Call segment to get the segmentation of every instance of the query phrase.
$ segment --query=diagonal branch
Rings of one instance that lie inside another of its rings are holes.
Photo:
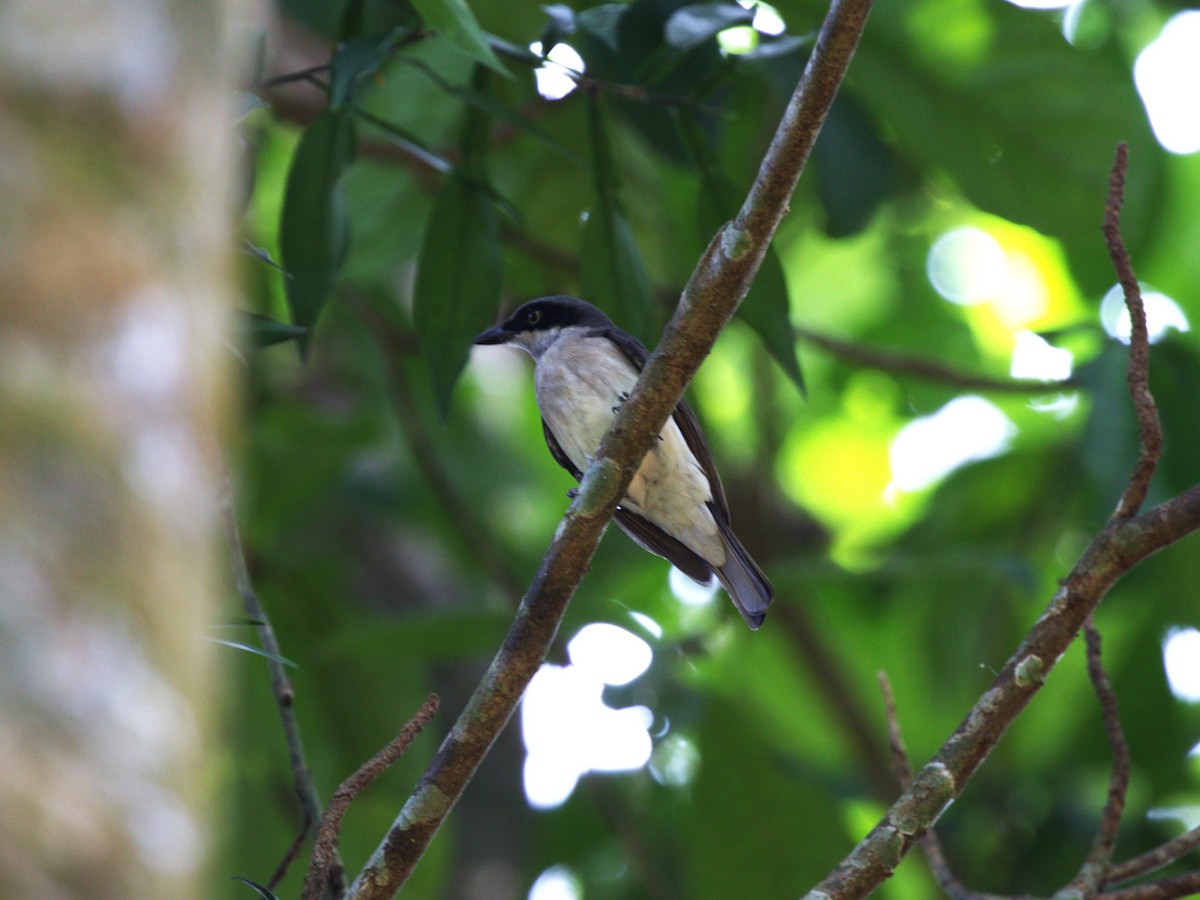
[[[1097,894],[1095,900],[1172,900],[1176,898],[1192,897],[1200,892],[1200,872],[1191,872],[1131,888]]]
[[[509,634],[467,706],[384,839],[350,889],[349,896],[357,898],[392,897],[407,878],[505,724],[550,647],[570,599],[586,571],[597,544],[630,480],[722,329],[746,293],[780,221],[859,40],[872,0],[834,0],[801,80],[762,163],[759,175],[736,219],[718,232],[702,257],[657,348],[650,357],[628,401],[624,403],[605,436],[519,608]]]
[[[1200,484],[1143,514],[1137,515],[1161,453],[1162,435],[1148,383],[1148,347],[1142,303],[1117,226],[1128,156],[1121,144],[1114,163],[1105,223],[1110,251],[1122,281],[1134,325],[1130,348],[1129,381],[1132,401],[1143,429],[1139,458],[1116,512],[1084,551],[1042,615],[994,681],[931,762],[926,765],[884,817],[838,866],[807,896],[813,900],[862,897],[886,880],[917,840],[927,833],[1027,704],[1115,582],[1145,558],[1200,528]]]
[[[1160,846],[1125,862],[1111,867],[1106,880],[1108,885],[1119,884],[1150,873],[1171,863],[1200,847],[1200,827],[1196,827]]]

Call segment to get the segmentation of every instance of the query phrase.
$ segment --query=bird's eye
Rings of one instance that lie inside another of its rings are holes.
[[[536,326],[542,318],[543,310],[535,308],[528,311],[525,316],[527,323],[531,326]]]

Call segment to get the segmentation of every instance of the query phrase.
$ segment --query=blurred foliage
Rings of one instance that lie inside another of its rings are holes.
[[[651,707],[659,751],[689,747],[698,764],[678,782],[643,771],[586,777],[563,807],[533,812],[522,797],[519,729],[501,739],[404,892],[411,897],[522,897],[546,867],[568,865],[590,897],[796,897],[837,861],[885,807],[886,737],[875,671],[890,674],[913,759],[922,763],[953,729],[1034,620],[1116,500],[1136,453],[1136,427],[1124,386],[1124,348],[1099,329],[1098,301],[1115,280],[1099,232],[1114,144],[1129,141],[1132,160],[1123,230],[1139,274],[1199,322],[1200,155],[1173,157],[1157,147],[1130,77],[1133,59],[1174,9],[1168,1],[1087,0],[1074,46],[1063,37],[1062,13],[1021,10],[999,0],[897,0],[880,3],[755,291],[697,377],[692,395],[720,464],[739,533],[774,579],[780,598],[760,633],[748,633],[722,595],[706,607],[682,606],[668,586],[667,567],[613,530],[567,614],[561,642],[590,621],[612,621],[647,637],[631,613],[649,615],[661,628],[651,669],[609,702]],[[470,336],[534,295],[581,292],[651,343],[712,232],[741,202],[826,10],[817,0],[778,2],[784,34],[746,32],[747,12],[733,3],[532,4],[278,0],[268,75],[332,65],[270,87],[240,125],[253,182],[245,213],[245,419],[238,501],[254,579],[295,673],[296,702],[311,766],[324,797],[398,730],[431,689],[443,695],[442,714],[401,761],[353,805],[341,849],[352,873],[373,849],[492,655],[565,507],[569,481],[544,448],[525,358],[505,349],[468,353]],[[1106,789],[1109,750],[1077,647],[939,825],[958,874],[977,890],[1050,893],[1068,879],[1087,852]],[[1154,557],[1116,586],[1098,616],[1135,763],[1119,857],[1151,848],[1179,829],[1149,810],[1200,804],[1200,771],[1188,752],[1200,739],[1200,710],[1171,697],[1160,651],[1168,627],[1200,624],[1200,558],[1195,537]],[[1039,332],[1073,353],[1079,391],[989,396],[1015,428],[1006,451],[911,492],[893,487],[888,450],[902,427],[966,392],[854,364],[792,339],[792,325],[1004,379],[1020,332]],[[233,787],[220,871],[265,884],[300,824],[263,658],[225,648],[231,675],[227,767]],[[1192,333],[1169,332],[1151,355],[1168,448],[1150,499],[1169,497],[1200,479],[1200,346]],[[1037,303],[1004,296],[968,307],[943,301],[925,273],[932,242],[963,225],[983,230],[1036,288]],[[587,80],[560,101],[538,96],[529,44],[562,40],[583,56]],[[881,896],[932,896],[932,880],[914,854]],[[741,55],[719,49],[728,26],[740,28]],[[304,865],[297,863],[277,893],[295,897]],[[846,726],[857,717],[877,743],[865,749]]]

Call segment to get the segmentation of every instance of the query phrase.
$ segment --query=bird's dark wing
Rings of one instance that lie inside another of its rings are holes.
[[[673,417],[683,436],[687,445],[707,476],[713,496],[713,511],[722,522],[729,523],[729,512],[727,502],[716,466],[701,430],[697,417],[686,401],[681,399],[674,412]],[[648,358],[649,352],[635,337],[615,328],[598,332],[613,342],[640,373]]]
[[[713,573],[709,564],[678,541],[647,520],[619,506],[614,513],[615,521],[629,537],[649,552],[666,559],[694,580],[705,583],[711,579]],[[582,474],[562,449],[544,418],[542,423],[545,440],[553,458],[579,482]]]
[[[559,465],[566,470],[579,482],[583,475],[562,449],[545,420],[542,419],[544,437],[552,456]]]
[[[615,511],[614,519],[618,525],[631,539],[648,551],[667,560],[695,581],[706,583],[711,580],[713,573],[711,566],[694,552],[647,520],[619,506]]]

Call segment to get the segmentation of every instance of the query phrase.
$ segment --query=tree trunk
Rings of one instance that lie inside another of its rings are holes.
[[[222,480],[217,450],[230,399],[231,203],[234,162],[233,85],[224,50],[233,0],[96,0],[67,6],[35,0],[5,0],[0,6],[0,802],[0,897],[189,897],[206,893],[205,859],[215,762],[210,742],[214,695],[211,635],[222,583],[214,534]]]

